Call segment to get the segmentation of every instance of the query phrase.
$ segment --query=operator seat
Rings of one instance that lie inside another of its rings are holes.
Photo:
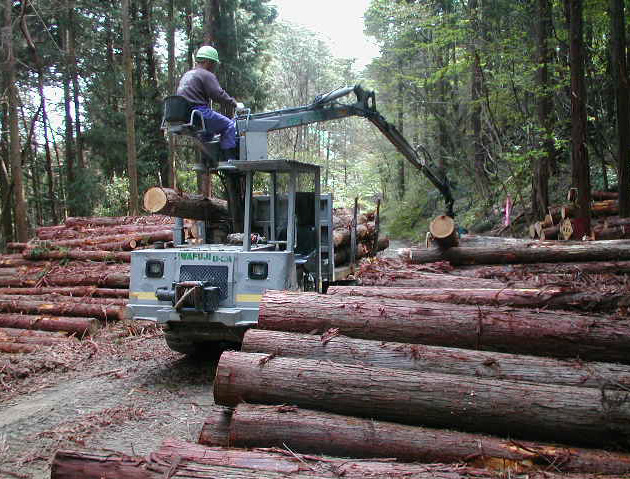
[[[205,130],[205,125],[203,117],[200,112],[193,110],[191,103],[182,96],[178,95],[172,95],[165,98],[163,104],[163,128],[165,125],[169,133],[176,134],[186,134],[196,136]]]

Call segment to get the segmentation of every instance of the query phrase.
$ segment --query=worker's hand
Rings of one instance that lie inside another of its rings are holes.
[[[236,109],[239,110],[245,109],[245,107],[243,103],[239,102],[237,102],[236,105]]]

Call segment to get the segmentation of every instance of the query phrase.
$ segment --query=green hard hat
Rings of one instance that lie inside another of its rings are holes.
[[[196,57],[195,57],[197,61],[204,60],[211,60],[220,63],[218,53],[216,49],[210,46],[201,46],[197,52]]]

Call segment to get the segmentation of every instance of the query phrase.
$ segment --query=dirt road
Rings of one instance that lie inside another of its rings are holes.
[[[211,388],[216,362],[191,360],[167,349],[160,331],[152,330],[139,335],[131,335],[127,328],[120,324],[105,329],[92,340],[56,347],[27,355],[2,355],[0,361],[0,478],[40,479],[50,477],[50,460],[58,448],[76,448],[83,447],[111,449],[131,454],[144,455],[154,450],[166,436],[196,441],[203,420],[214,408]]]

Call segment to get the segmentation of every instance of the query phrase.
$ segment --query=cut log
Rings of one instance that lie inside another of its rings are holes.
[[[0,295],[35,295],[56,294],[65,296],[82,297],[120,298],[128,298],[128,289],[120,289],[100,288],[85,286],[78,286],[76,287],[47,287],[25,288],[0,288]]]
[[[560,238],[567,241],[571,239],[574,235],[575,231],[574,224],[570,218],[564,218],[560,224],[559,233]],[[579,238],[574,238],[577,239]]]
[[[6,245],[7,250],[12,251],[16,251],[20,252],[27,248],[28,248],[28,243],[22,242],[7,242]]]
[[[595,201],[591,203],[591,215],[595,217],[602,216],[608,216],[617,215],[619,212],[619,207],[618,200],[605,200],[603,201]],[[576,205],[566,205],[561,208],[561,214],[563,219],[570,218],[575,218],[578,210]]]
[[[175,226],[171,217],[171,224],[145,225],[123,225],[96,227],[91,228],[85,227],[68,228],[64,226],[63,229],[51,231],[37,231],[36,236],[38,240],[53,240],[76,239],[86,237],[107,236],[125,234],[136,234],[155,231],[163,231],[171,229]]]
[[[535,311],[493,307],[430,303],[422,303],[411,301],[327,295],[281,291],[267,291],[260,304],[259,327],[274,330],[307,333],[315,331],[321,333],[331,328],[339,328],[340,333],[354,338],[501,351],[513,353],[569,358],[579,357],[585,360],[628,363],[630,359],[627,353],[630,347],[630,321],[554,311]]]
[[[245,352],[272,354],[278,356],[323,360],[338,363],[445,374],[449,374],[534,383],[597,388],[630,389],[630,366],[612,363],[559,360],[551,358],[443,347],[356,339],[325,332],[322,336],[251,329],[245,334],[241,350]]]
[[[592,200],[596,201],[611,200],[617,200],[619,196],[618,192],[603,191],[595,190],[591,192],[591,196]]]
[[[429,226],[429,230],[433,238],[433,241],[441,248],[445,249],[459,245],[459,237],[454,219],[446,215],[440,215],[432,220]]]
[[[40,315],[4,314],[0,314],[0,327],[7,328],[12,328],[29,329],[45,331],[61,331],[76,335],[79,337],[86,335],[93,335],[98,331],[99,327],[98,320],[91,318],[69,317],[60,317]]]
[[[121,298],[84,297],[78,297],[56,294],[25,295],[11,294],[0,294],[0,301],[25,301],[48,302],[70,303],[87,304],[116,306],[121,307],[128,304],[128,300]]]
[[[126,242],[134,241],[139,244],[148,244],[157,241],[169,241],[173,239],[173,234],[171,229],[161,229],[159,230],[132,233],[128,233],[108,235],[102,235],[86,236],[75,239],[52,241],[46,241],[34,242],[30,245],[31,249],[36,246],[39,249],[68,248],[83,248],[91,246],[97,246],[103,243],[117,245]]]
[[[374,274],[361,272],[358,277],[362,285],[369,286],[404,287],[433,288],[500,288],[505,286],[503,282],[491,280],[474,280],[469,277],[463,277],[454,275],[415,271],[416,270],[382,270]]]
[[[28,260],[24,259],[21,253],[18,254],[0,255],[0,268],[4,269],[5,268],[10,268],[14,267],[27,266],[33,264]]]
[[[211,415],[204,421],[204,425],[200,432],[198,443],[213,446],[227,447],[231,445],[229,441],[229,430],[232,419],[233,410],[229,409],[222,409],[222,410]]]
[[[493,264],[550,262],[554,263],[571,262],[600,261],[630,260],[630,241],[614,240],[562,245],[549,245],[497,247],[477,247],[473,248],[461,247],[450,248],[446,250],[430,250],[415,248],[410,249],[408,260],[411,264],[422,263],[431,263],[441,261],[449,261],[452,265],[473,264]]]
[[[413,464],[344,459],[311,456],[300,456],[285,450],[260,450],[248,451],[236,449],[211,448],[175,440],[166,440],[157,453],[150,454],[147,458],[133,457],[111,451],[80,451],[58,450],[55,454],[51,467],[51,479],[164,479],[170,477],[184,479],[301,479],[325,478],[367,479],[398,478],[421,479],[496,479],[496,472],[454,464]],[[528,479],[613,479],[609,476],[585,474],[560,475],[551,473],[533,472],[527,475]]]
[[[389,248],[390,242],[390,241],[388,237],[379,237],[377,241],[377,251],[383,251]]]
[[[100,304],[91,304],[55,301],[56,302],[42,302],[31,300],[0,299],[0,312],[7,313],[21,313],[41,315],[70,316],[88,317],[106,320],[123,320],[123,308],[119,306],[112,306]]]
[[[338,228],[333,230],[333,243],[335,248],[340,248],[350,244],[350,233],[349,229],[345,228]]]
[[[503,472],[522,473],[539,470],[563,472],[614,474],[624,474],[630,472],[630,455],[599,450],[583,449],[531,442],[518,442],[491,436],[410,426],[388,422],[356,418],[287,406],[267,406],[247,404],[239,404],[230,423],[228,440],[232,447],[251,448],[288,448],[294,452],[364,458],[395,458],[400,461],[433,463],[467,463],[471,466],[497,468]],[[213,425],[214,420],[210,417],[204,423],[203,430]]]
[[[336,413],[431,427],[454,427],[466,431],[482,432],[524,439],[562,441],[572,444],[622,444],[627,447],[630,439],[630,408],[627,402],[611,391],[602,401],[602,392],[597,389],[524,383],[340,364],[314,360],[274,357],[270,355],[227,351],[223,353],[218,363],[214,385],[214,400],[219,405],[234,407],[241,403],[280,404],[284,403]]]
[[[593,230],[594,240],[607,240],[622,239],[626,239],[630,238],[630,225],[619,225],[615,226],[611,226],[603,228],[594,228]]]
[[[23,251],[23,255],[25,259],[34,260],[46,259],[53,260],[67,260],[90,261],[113,262],[121,262],[130,263],[131,259],[131,253],[124,251],[86,251],[78,249],[64,251],[56,250],[38,249],[28,249]],[[135,241],[126,240],[125,244],[129,245],[129,249],[135,248]]]
[[[0,341],[5,341],[23,344],[50,345],[68,341],[68,337],[64,334],[60,332],[29,330],[13,328],[0,328]]]
[[[554,220],[552,215],[550,214],[546,214],[544,219],[541,222],[542,229],[543,228],[548,228],[552,226],[554,226]]]
[[[528,229],[529,237],[532,239],[534,239],[538,237],[538,233],[536,228],[536,224],[534,223],[535,224],[530,224]]]
[[[552,226],[545,228],[541,228],[539,236],[541,240],[551,240],[558,239],[558,235],[560,230],[560,226],[558,225],[554,225],[556,226]]]
[[[173,189],[158,187],[152,187],[145,192],[144,199],[144,208],[151,213],[157,213],[169,216],[186,218],[200,220],[228,220],[229,216],[227,202],[217,198],[209,198],[201,195],[179,192]]]
[[[0,338],[0,352],[13,354],[17,354],[30,353],[36,351],[41,348],[41,345],[33,344],[26,344]]]
[[[148,216],[131,216],[109,217],[69,217],[64,221],[65,227],[75,228],[73,227],[95,227],[104,226],[135,225],[159,225],[172,224],[173,220],[171,217],[162,215],[152,215]]]
[[[14,278],[0,278],[0,287],[27,287],[50,286],[86,286],[114,288],[129,288],[129,264],[115,264],[109,265],[102,263],[90,263],[86,264],[74,262],[66,266],[57,266],[51,265],[27,268]]]
[[[560,222],[563,218],[562,217],[562,207],[560,206],[553,206],[548,208],[548,213],[551,217],[554,224],[556,224]]]
[[[572,275],[595,274],[623,274],[630,273],[630,261],[594,261],[592,262],[560,263],[541,263],[488,266],[465,266],[467,265],[458,266],[454,274],[461,276],[468,276],[478,278],[512,280],[538,274],[568,274]]]
[[[444,288],[440,289],[422,288],[388,288],[364,286],[360,287],[344,286],[330,286],[326,294],[333,295],[362,296],[376,298],[384,298],[426,302],[497,306],[502,306],[591,311],[614,311],[618,308],[630,306],[630,299],[625,292],[603,293],[556,287],[521,289],[502,288],[498,289],[466,289]]]

